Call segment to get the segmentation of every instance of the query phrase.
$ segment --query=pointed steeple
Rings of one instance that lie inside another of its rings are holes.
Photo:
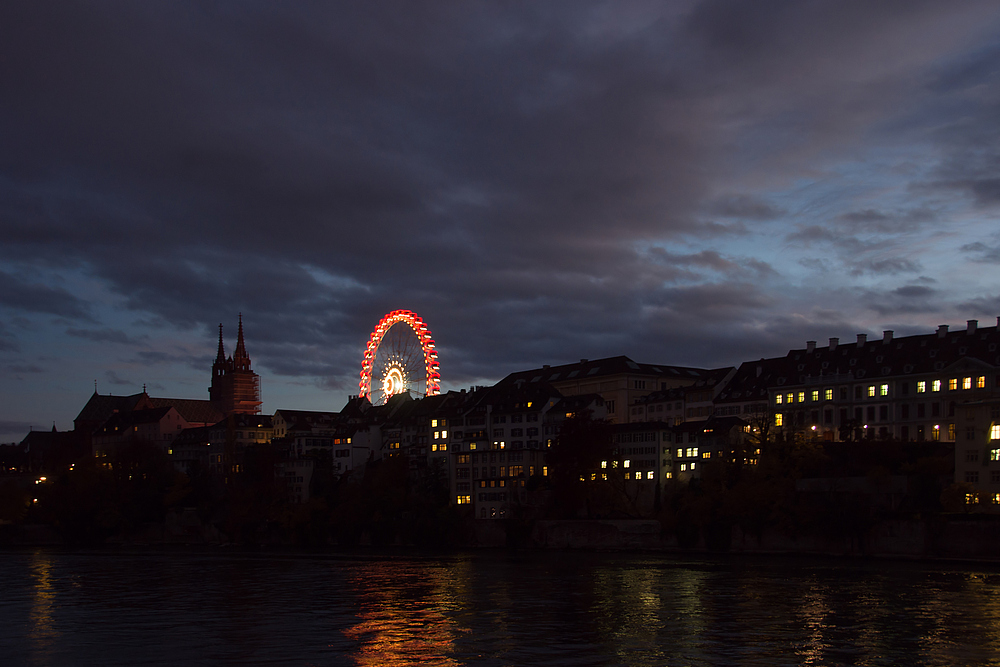
[[[233,355],[233,361],[236,368],[250,370],[250,359],[245,348],[244,337],[242,323],[242,315],[240,312],[239,316],[238,339],[237,345]]]
[[[225,355],[223,341],[223,326],[221,322],[219,325],[219,338],[218,351],[216,361],[216,363],[223,362],[225,361]]]

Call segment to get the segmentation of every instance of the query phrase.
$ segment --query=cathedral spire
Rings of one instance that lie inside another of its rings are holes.
[[[238,339],[237,345],[233,355],[233,360],[237,368],[241,368],[249,370],[250,366],[250,360],[245,348],[244,337],[242,323],[242,315],[240,312],[239,316]]]
[[[221,322],[219,325],[219,340],[218,351],[217,355],[216,362],[225,362],[225,356],[223,342],[223,326]]]

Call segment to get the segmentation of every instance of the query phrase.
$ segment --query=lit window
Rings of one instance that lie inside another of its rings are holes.
[[[789,392],[786,396],[787,404],[788,402],[790,404],[794,402],[794,394],[790,393]]]
[[[438,424],[438,420],[436,419],[432,419],[431,422],[431,426],[432,428],[436,428]]]
[[[457,498],[457,504],[461,505],[462,504],[471,504],[471,495],[458,495]]]
[[[889,390],[889,385],[887,384],[883,384],[881,385],[880,386],[880,396],[888,396]]]
[[[940,425],[936,423],[933,427],[932,436],[933,440],[938,441],[940,440]]]
[[[799,393],[798,391],[798,401],[801,402],[805,402],[806,398],[804,397],[806,396],[805,392],[800,391]]]
[[[967,377],[963,378],[963,389],[967,390],[972,388],[972,377]]]
[[[665,473],[664,477],[667,479],[672,479],[672,472],[669,471]]]
[[[991,449],[990,452],[990,460],[992,461],[996,461],[1000,460],[1000,449]]]
[[[690,465],[691,470],[694,470],[696,466],[696,463],[694,462],[693,461]]]
[[[998,493],[992,495],[991,500],[992,504],[1000,504],[1000,493]]]
[[[976,387],[980,389],[985,388],[985,380],[986,380],[985,376],[979,376],[977,379],[976,383]]]
[[[707,451],[702,453],[702,458],[705,459],[710,459],[711,457],[711,452],[709,451]]]
[[[680,471],[682,472],[686,472],[687,470],[687,465],[686,463],[682,463],[681,465],[680,463]]]
[[[948,423],[948,439],[953,442],[956,438],[956,427],[954,423]]]
[[[445,443],[441,443],[439,447],[439,451],[447,451],[448,445]]]
[[[642,478],[642,474],[640,471],[636,471],[635,474],[635,479],[637,480],[641,480]]]
[[[443,430],[442,432],[441,430],[441,438],[443,439],[447,439],[448,435],[448,431],[447,430]]]
[[[542,474],[543,476],[547,476],[548,469],[547,466],[543,466],[542,469]]]
[[[629,468],[630,466],[630,460],[626,459],[625,461],[624,459],[623,466],[625,468]]]
[[[781,394],[777,394],[775,398],[775,403],[778,404],[782,404],[783,402],[783,395]]]
[[[958,382],[957,378],[951,378],[948,382],[948,389],[951,390],[957,390],[958,386]]]
[[[440,439],[440,432],[438,431],[434,431],[433,436],[433,437],[435,440]]]
[[[990,440],[1000,440],[1000,424],[993,424],[990,428]]]
[[[677,449],[677,457],[679,458],[683,457],[683,449]]]
[[[833,388],[829,388],[825,390],[825,397],[824,395],[825,400],[829,401],[833,400]]]
[[[815,402],[815,401],[819,401],[819,390],[813,390],[811,396],[811,400]]]
[[[654,471],[648,471],[647,474],[646,478],[649,479],[654,479]]]
[[[783,425],[783,415],[780,413],[776,413],[775,416],[775,426],[779,427]]]
[[[601,467],[602,469],[606,469],[607,467],[607,462],[608,461],[605,460],[601,461]]]
[[[607,481],[607,475],[606,473],[602,473],[601,475],[602,481]]]
[[[942,380],[934,380],[932,383],[932,391],[936,392],[941,391],[942,384]]]
[[[918,381],[917,384],[917,392],[920,393],[925,393],[926,391],[926,381]]]
[[[431,444],[431,451],[434,452],[438,451],[438,444],[434,443],[435,444]]]
[[[868,387],[868,391],[867,395],[870,397],[874,397],[876,395],[875,391],[876,389],[874,385],[872,385]]]
[[[967,505],[978,504],[978,495],[974,493],[967,493],[965,496],[965,502]]]

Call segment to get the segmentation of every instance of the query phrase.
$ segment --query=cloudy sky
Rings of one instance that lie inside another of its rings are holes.
[[[20,440],[30,427],[67,429],[97,383],[100,392],[205,398],[220,321],[232,351],[238,313],[244,316],[248,350],[261,377],[264,408],[339,409],[356,390],[362,355],[371,329],[387,311],[403,307],[422,314],[438,341],[444,389],[492,382],[517,369],[622,354],[644,362],[715,367],[784,353],[809,341],[893,329],[899,336],[974,319],[992,326],[1000,310],[1000,7],[994,2],[432,2],[3,2],[0,19],[0,441]]]

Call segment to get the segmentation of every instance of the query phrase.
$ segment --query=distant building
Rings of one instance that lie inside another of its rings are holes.
[[[217,356],[212,368],[212,381],[209,389],[210,401],[224,416],[236,413],[249,414],[259,414],[261,405],[260,392],[260,377],[251,369],[251,361],[245,347],[241,313],[240,313],[237,345],[233,355],[226,359],[224,349],[222,324],[219,325],[219,340]]]
[[[517,372],[506,377],[505,381],[522,380],[530,384],[547,383],[554,387],[563,396],[597,394],[603,399],[609,420],[614,423],[629,422],[630,408],[637,400],[654,392],[693,384],[710,376],[714,371],[699,368],[639,363],[625,356],[618,356],[595,360],[582,359],[577,363],[554,366],[546,365],[539,369]]]

